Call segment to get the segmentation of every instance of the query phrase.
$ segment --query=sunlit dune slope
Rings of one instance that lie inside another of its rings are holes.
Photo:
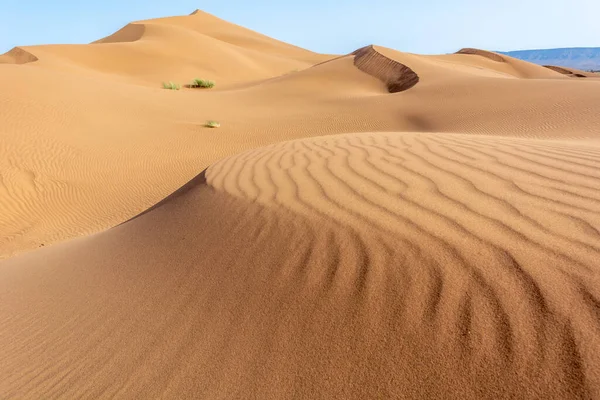
[[[87,45],[18,46],[0,57],[0,380],[0,399],[160,398],[252,399],[600,399],[600,80],[579,71],[538,66],[485,50],[464,49],[453,55],[419,55],[371,45],[340,56],[318,54],[267,37],[197,10],[190,15],[132,22],[111,35]],[[194,77],[218,81],[213,89],[163,90],[161,82],[189,83]],[[205,127],[208,120],[219,121],[220,129]]]
[[[153,210],[106,232],[32,252],[0,263],[0,339],[2,343],[0,398],[187,398],[298,398],[362,399],[367,398],[559,399],[600,397],[600,290],[600,146],[596,143],[449,134],[398,133],[394,132],[337,135],[279,143],[223,159]]]
[[[470,48],[465,48],[452,55],[443,56],[449,59],[461,60],[466,60],[465,56],[475,56],[473,58],[479,59],[477,62],[482,66],[500,71],[522,78],[537,79],[546,78],[548,79],[557,78],[561,75],[556,71],[550,70],[542,66],[527,62],[505,55],[483,50]]]
[[[175,80],[187,83],[194,78],[206,75],[223,83],[265,78],[295,69],[306,67],[331,57],[326,55],[320,55],[276,40],[227,22],[204,12],[196,12],[191,15],[148,20],[131,23],[113,34],[90,45],[47,45],[16,48],[0,58],[0,62],[11,63],[39,62],[43,67],[62,70],[66,67],[74,69],[84,69],[90,72],[110,74],[126,78],[138,84],[159,85],[161,81]]]
[[[461,133],[573,140],[598,138],[600,120],[597,111],[600,106],[599,82],[592,78],[576,80],[552,70],[503,57],[503,63],[474,53],[428,56],[406,53],[378,46],[368,46],[350,54],[334,58],[299,49],[199,12],[192,15],[135,22],[95,44],[20,47],[0,57],[0,108],[0,202],[0,258],[81,235],[93,233],[117,225],[163,199],[209,165],[232,154],[286,140],[350,132],[395,131]],[[163,90],[160,83],[169,80],[184,84],[195,77],[217,80],[217,86],[210,90],[183,89],[179,91]],[[222,127],[216,131],[203,127],[207,120],[218,120]],[[210,49],[207,56],[196,49]]]

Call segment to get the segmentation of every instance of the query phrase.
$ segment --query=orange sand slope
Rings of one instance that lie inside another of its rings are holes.
[[[394,133],[363,133],[320,137],[276,144],[225,159],[213,165],[192,184],[154,210],[106,232],[37,251],[2,263],[0,337],[4,345],[0,371],[5,371],[0,388],[1,398],[419,398],[538,398],[542,399],[597,398],[600,394],[600,270],[600,146],[595,144],[450,134]]]
[[[160,86],[172,73],[155,73],[152,83],[138,77],[99,73],[104,64],[125,69],[138,54],[128,49],[125,56],[115,50],[122,45],[137,46],[138,42],[49,47],[68,49],[83,60],[97,49],[112,49],[94,66],[78,66],[41,50],[34,53],[41,59],[26,64],[0,64],[1,104],[4,111],[0,116],[0,170],[3,178],[0,187],[0,257],[109,228],[155,204],[218,159],[248,149],[288,139],[358,131],[429,131],[536,137],[596,138],[600,125],[597,109],[600,102],[599,81],[575,80],[540,66],[524,65],[509,58],[500,63],[478,55],[419,56],[375,46],[295,72],[285,71],[274,77],[240,82],[232,75],[229,83],[211,90],[163,90]],[[171,64],[156,62],[157,68],[171,69],[171,65],[198,71],[218,70],[225,64],[240,71],[240,76],[247,74],[246,64],[230,64],[218,58],[198,54],[194,65],[174,60]],[[222,24],[208,32],[222,39],[234,37],[239,28],[215,19]],[[165,43],[173,38],[167,34],[149,42],[157,54],[169,48]],[[208,16],[197,14],[173,19],[185,28]],[[223,127],[217,131],[202,127],[208,119],[218,120]],[[189,72],[186,77],[214,78],[214,74]],[[301,49],[288,60],[304,58],[307,52]],[[215,31],[227,32],[228,27],[234,33],[218,36]],[[270,46],[279,49],[278,41]]]
[[[193,15],[137,22],[93,44],[19,47],[0,57],[0,258],[0,315],[0,398],[61,398],[274,398],[364,398],[559,399],[600,398],[600,82],[594,78],[575,79],[561,72],[481,50],[463,49],[458,54],[423,56],[371,45],[340,57],[315,54],[263,36],[197,11]],[[216,89],[162,90],[161,81],[187,83],[194,77],[218,80]],[[221,121],[221,129],[204,128],[207,119]]]
[[[267,37],[225,21],[206,13],[197,11],[188,16],[156,19],[131,23],[112,35],[88,45],[51,45],[18,47],[0,57],[0,63],[17,64],[37,62],[43,67],[60,71],[69,70],[109,74],[113,79],[126,77],[130,82],[155,86],[163,80],[178,80],[186,83],[206,73],[221,83],[226,82],[265,78],[295,69],[304,68],[329,57],[311,52]]]

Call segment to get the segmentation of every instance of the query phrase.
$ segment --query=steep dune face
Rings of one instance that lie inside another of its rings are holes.
[[[325,99],[339,100],[345,98],[360,98],[364,96],[375,96],[389,93],[388,87],[382,80],[371,74],[365,73],[356,67],[356,63],[354,55],[347,55],[323,62],[306,69],[292,72],[266,80],[252,82],[239,85],[234,88],[237,95],[242,96],[246,93],[256,98],[263,99],[270,98],[274,99],[278,97],[289,99],[294,98],[301,99],[304,104],[312,98],[316,101],[321,101]]]
[[[0,382],[0,397],[182,398],[191,393],[200,398],[458,398],[473,399],[546,398],[594,398],[600,396],[600,320],[598,315],[600,272],[596,261],[600,255],[600,149],[599,144],[419,133],[365,133],[322,137],[276,144],[237,155],[216,163],[190,185],[153,210],[109,231],[14,258],[0,263],[0,316],[0,338],[4,344],[0,370],[8,372]]]
[[[21,47],[15,47],[6,53],[1,55],[0,56],[0,64],[24,64],[34,62],[38,60],[37,57]]]
[[[357,50],[353,53],[355,66],[364,72],[376,77],[386,84],[390,93],[396,93],[409,89],[418,83],[419,77],[415,72],[405,65],[386,57],[380,53],[372,46],[368,46]]]
[[[544,65],[544,67],[549,69],[560,73],[567,76],[577,78],[598,77],[598,74],[593,73],[580,70],[574,68],[570,68],[548,65]]]
[[[93,42],[93,44],[108,43],[117,43],[132,42],[140,40],[144,36],[145,30],[145,25],[137,23],[130,23],[116,32],[108,36]]]

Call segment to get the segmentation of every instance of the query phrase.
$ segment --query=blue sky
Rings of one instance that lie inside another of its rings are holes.
[[[361,46],[373,43],[403,51],[426,54],[453,52],[462,47],[477,47],[492,50],[511,50],[560,47],[600,47],[600,0],[504,0],[500,1],[480,0],[305,0],[301,1],[197,0],[104,0],[100,1],[50,0],[0,0],[0,54],[17,45],[60,43],[87,43],[110,34],[132,21],[167,16],[188,14],[198,8],[235,23],[287,42],[319,52],[338,54],[348,53]]]

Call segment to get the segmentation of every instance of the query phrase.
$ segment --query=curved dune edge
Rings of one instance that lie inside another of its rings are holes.
[[[563,67],[548,65],[544,65],[544,67],[549,69],[571,77],[583,78],[587,77],[587,76],[584,71],[574,70],[575,69],[570,69]]]
[[[134,42],[140,40],[144,35],[146,28],[144,24],[130,23],[125,26],[112,34],[96,41],[92,42],[92,44],[111,43],[119,43]]]
[[[135,84],[155,87],[163,81],[181,82],[190,80],[194,76],[207,76],[223,85],[270,78],[297,68],[306,68],[331,56],[318,54],[266,36],[259,33],[228,22],[210,14],[197,12],[190,16],[177,16],[136,21],[122,27],[117,32],[88,44],[68,45],[57,44],[27,47],[27,50],[34,52],[48,69],[59,69],[74,67],[83,72],[82,68],[115,76]],[[0,62],[21,63],[35,59],[25,59],[16,51],[0,57]],[[211,53],[209,58],[203,53]]]
[[[448,134],[427,134],[387,132],[337,135],[279,143],[233,156],[216,163],[197,178],[150,212],[106,232],[26,254],[0,263],[0,340],[2,344],[0,398],[184,398],[190,396],[214,399],[247,398],[417,399],[430,398],[490,399],[536,398],[543,399],[598,398],[600,394],[600,266],[600,147],[586,143]]]
[[[489,59],[498,62],[505,62],[505,58],[500,55],[496,53],[484,50],[472,48],[464,48],[455,53],[456,54],[461,54],[478,55]]]
[[[24,64],[34,62],[39,60],[36,56],[20,47],[15,47],[4,54],[0,55],[0,64]]]
[[[406,304],[409,309],[423,307],[422,317],[437,321],[438,333],[462,349],[467,369],[481,367],[484,358],[496,365],[489,371],[478,371],[484,379],[506,376],[511,371],[527,374],[527,370],[551,375],[568,386],[563,393],[600,395],[600,284],[600,147],[545,141],[444,134],[375,133],[340,135],[281,143],[226,159],[207,168],[207,183],[217,190],[264,205],[283,207],[308,218],[324,218],[355,233],[367,255],[362,284],[367,292],[376,275],[385,276],[389,272],[373,272],[379,255],[370,253],[370,243],[379,241],[390,252],[402,248],[396,257],[409,257],[377,268],[401,268],[408,278],[423,268],[430,274],[424,281],[432,284]],[[545,395],[554,398],[555,383]],[[420,325],[424,320],[418,319],[411,322]]]
[[[417,84],[419,80],[419,76],[410,68],[381,54],[371,44],[353,52],[354,58],[354,65],[362,71],[377,78],[385,83],[390,93],[402,92],[411,88]]]

